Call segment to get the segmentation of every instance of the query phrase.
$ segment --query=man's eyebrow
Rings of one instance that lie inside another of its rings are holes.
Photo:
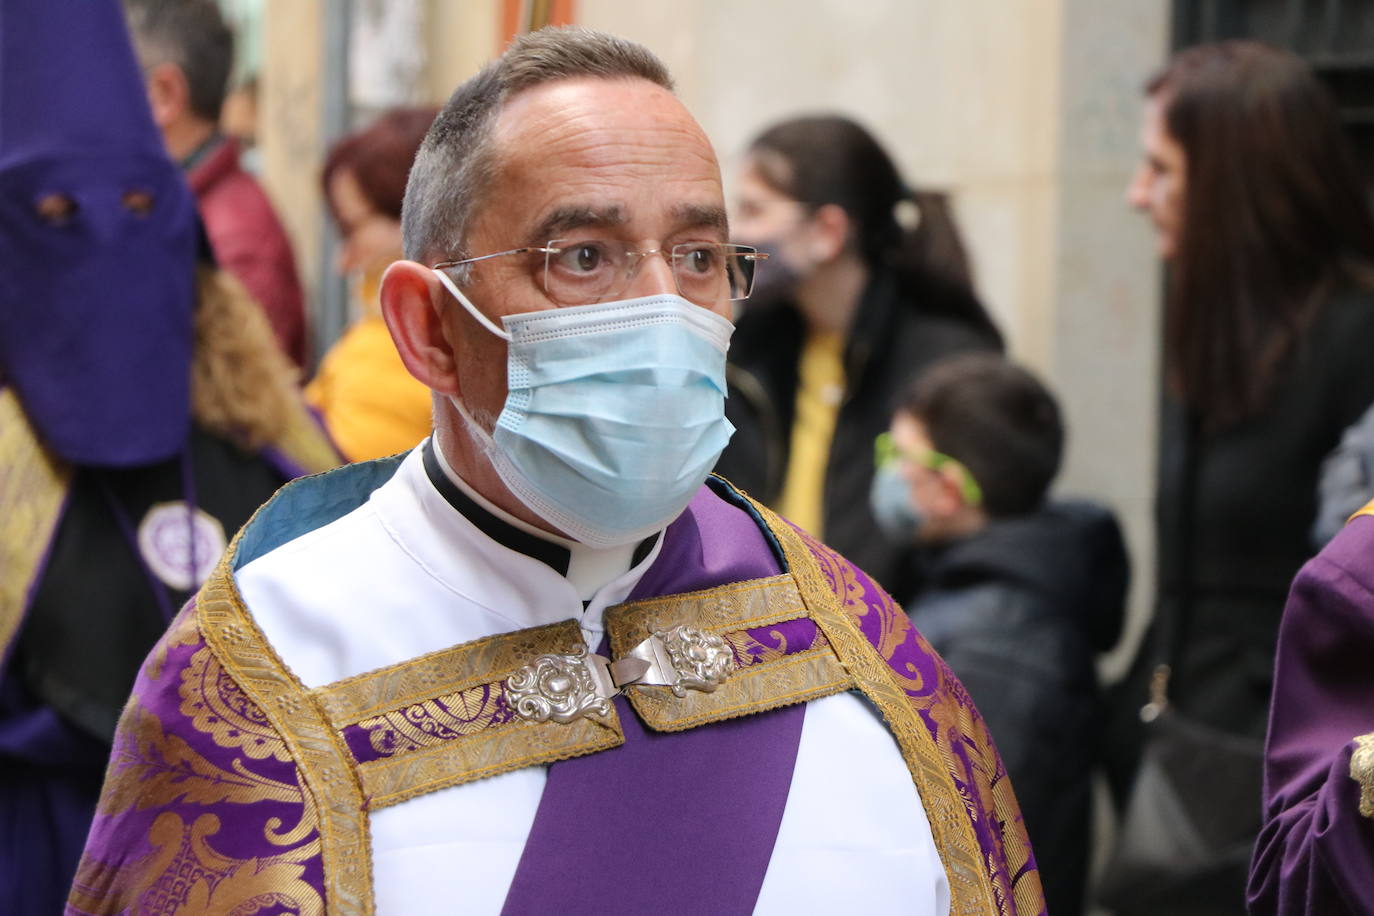
[[[724,237],[728,232],[728,221],[725,208],[712,205],[682,204],[674,207],[673,214],[676,223],[685,228],[704,228],[717,229]]]
[[[622,225],[626,220],[623,208],[617,204],[604,207],[580,206],[560,207],[548,215],[532,233],[530,244],[543,244],[550,240],[558,238],[571,230],[587,227],[607,227]]]

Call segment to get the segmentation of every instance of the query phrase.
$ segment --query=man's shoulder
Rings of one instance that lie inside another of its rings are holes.
[[[1367,592],[1374,594],[1374,503],[1355,515],[1317,556],[1306,565],[1299,576],[1305,580],[1333,581],[1338,578],[1354,583]]]
[[[299,762],[273,716],[243,693],[243,672],[210,646],[212,636],[220,642],[245,643],[242,627],[226,617],[218,599],[203,598],[183,609],[143,666],[115,737],[107,778],[71,894],[68,913],[143,911],[151,899],[198,912],[232,912],[269,892],[292,912],[322,912],[324,891],[317,806],[308,797]],[[278,697],[299,700],[301,691],[283,674]],[[253,671],[268,671],[272,666],[255,665]]]

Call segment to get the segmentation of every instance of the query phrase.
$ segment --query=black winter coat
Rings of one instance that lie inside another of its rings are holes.
[[[1081,913],[1088,862],[1092,774],[1097,762],[1103,711],[1094,655],[1111,647],[1119,636],[1129,575],[1128,561],[1120,529],[1110,511],[1087,502],[1058,502],[1028,516],[990,522],[980,533],[935,552],[929,559],[928,583],[907,609],[913,621],[965,686],[988,726],[1011,779],[1041,872],[1050,914]]]
[[[911,379],[941,357],[962,351],[1002,349],[997,331],[949,316],[983,311],[969,291],[934,277],[921,281],[919,292],[906,295],[891,274],[876,272],[861,300],[844,352],[846,387],[839,410],[825,478],[822,539],[873,577],[901,601],[911,593],[911,563],[901,561],[906,547],[885,540],[869,509],[869,492],[874,469],[873,442],[887,428],[898,396]],[[737,429],[714,470],[766,504],[776,504],[787,466],[798,381],[798,364],[805,337],[804,321],[794,306],[784,304],[747,309],[739,319],[729,353],[727,416]]]
[[[1278,627],[1290,582],[1314,551],[1308,536],[1317,513],[1317,483],[1322,460],[1336,448],[1344,431],[1374,402],[1374,293],[1349,290],[1329,300],[1315,318],[1302,344],[1281,366],[1271,402],[1257,417],[1216,430],[1197,429],[1176,401],[1167,398],[1162,417],[1158,499],[1159,617],[1186,617],[1168,691],[1175,706],[1207,724],[1260,740],[1265,735]],[[1146,648],[1150,662],[1172,652],[1154,639]],[[1133,698],[1136,709],[1146,700],[1142,686]]]

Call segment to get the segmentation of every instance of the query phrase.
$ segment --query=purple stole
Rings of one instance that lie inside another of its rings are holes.
[[[613,900],[615,912],[701,913],[701,874],[711,874],[710,910],[717,913],[747,913],[753,910],[773,850],[788,794],[805,712],[804,703],[672,734],[646,730],[624,696],[614,699],[626,742],[618,749],[553,764],[502,913],[514,915],[545,912],[604,914]],[[628,600],[702,590],[728,583],[777,575],[781,570],[755,525],[722,501],[700,493],[691,510],[672,526],[661,555],[632,592]],[[665,799],[671,797],[671,829],[665,829]]]

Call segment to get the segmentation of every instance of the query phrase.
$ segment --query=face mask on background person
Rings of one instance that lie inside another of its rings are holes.
[[[914,543],[925,520],[920,510],[913,502],[910,481],[901,473],[900,465],[894,462],[876,469],[870,489],[870,504],[874,517],[885,536],[894,543]]]
[[[492,434],[477,424],[459,397],[450,399],[484,449],[503,482],[524,505],[580,542],[596,547],[630,543],[654,533],[680,514],[710,472],[734,429],[724,416],[725,356],[733,326],[728,320],[672,294],[503,316],[504,331],[480,312],[442,271],[435,271],[443,285],[486,330],[508,341],[508,396]]]
[[[770,253],[768,261],[759,265],[753,280],[753,286],[748,300],[740,304],[746,310],[792,301],[803,278],[803,270],[784,252],[785,246],[780,238],[757,243],[757,249]]]

